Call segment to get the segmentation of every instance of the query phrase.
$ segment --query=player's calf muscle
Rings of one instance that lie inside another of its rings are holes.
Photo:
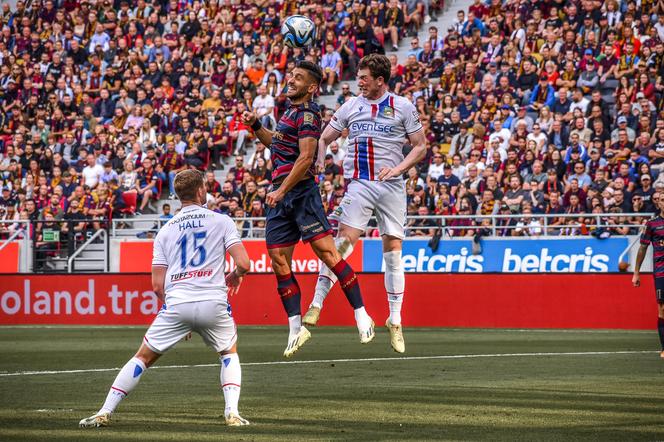
[[[332,241],[330,235],[318,241],[312,242],[312,247],[318,258],[330,268],[334,267],[340,260],[341,258],[334,242]]]

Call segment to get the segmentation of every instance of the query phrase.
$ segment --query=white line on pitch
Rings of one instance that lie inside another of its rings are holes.
[[[501,358],[514,357],[579,356],[621,355],[630,354],[643,354],[656,353],[656,351],[590,351],[588,352],[553,352],[519,353],[481,354],[442,355],[432,356],[386,357],[381,358],[333,359],[293,361],[279,361],[257,362],[242,363],[242,366],[298,365],[326,363],[363,362],[375,362],[421,360],[471,359],[478,358]],[[65,370],[26,371],[7,373],[0,373],[0,377],[45,375],[70,374],[115,371],[120,370],[119,367],[109,368]],[[177,365],[155,366],[149,370],[162,369],[193,368],[212,367],[220,365],[218,364],[197,364],[193,365]]]
[[[477,333],[492,332],[496,333],[505,332],[532,333],[562,333],[581,334],[585,333],[592,334],[653,334],[652,330],[638,329],[563,329],[549,328],[545,329],[531,328],[481,328],[475,327],[471,328],[451,327],[412,327],[408,330],[419,331],[427,331],[434,330],[442,332],[462,332]],[[82,325],[78,326],[64,325],[37,325],[0,325],[0,332],[4,329],[48,329],[71,330],[91,329],[93,330],[126,329],[146,329],[146,325]],[[248,325],[244,326],[240,326],[240,329],[271,329],[279,326],[263,325]],[[334,326],[334,328],[349,328],[352,326]]]

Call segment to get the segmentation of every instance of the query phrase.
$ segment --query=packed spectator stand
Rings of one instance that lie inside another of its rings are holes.
[[[297,60],[308,59],[319,63],[326,74],[319,94],[337,96],[323,112],[324,123],[350,95],[357,63],[364,54],[386,53],[393,65],[390,89],[416,103],[430,144],[426,159],[406,173],[410,235],[434,236],[442,223],[450,236],[589,235],[629,234],[651,214],[664,190],[664,120],[662,113],[664,50],[664,1],[601,1],[475,0],[467,10],[448,10],[457,16],[452,25],[441,30],[435,23],[445,9],[441,0],[335,1],[264,1],[48,0],[2,4],[0,14],[0,220],[32,220],[31,234],[41,245],[44,225],[61,232],[60,241],[84,241],[94,230],[108,228],[114,219],[128,222],[150,212],[167,220],[177,208],[157,202],[173,198],[172,177],[185,167],[206,171],[209,208],[234,216],[245,236],[260,237],[271,172],[270,151],[258,141],[239,116],[246,108],[255,110],[265,127],[273,127],[287,105],[284,91],[287,74]],[[319,181],[326,211],[332,214],[345,192],[342,164],[348,141],[345,134],[330,146]],[[317,26],[316,43],[309,51],[284,47],[279,29],[283,18],[298,13],[312,17]],[[8,239],[17,227],[8,223],[0,225],[0,239]],[[394,51],[409,46],[405,60],[399,60]],[[593,215],[603,214],[603,228],[595,228]]]

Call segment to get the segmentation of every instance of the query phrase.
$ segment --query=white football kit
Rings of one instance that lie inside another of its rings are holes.
[[[386,182],[377,181],[381,168],[393,168],[402,162],[404,158],[402,150],[408,136],[423,129],[415,106],[405,98],[387,92],[377,100],[369,100],[362,96],[350,98],[335,113],[329,124],[339,132],[345,128],[349,128],[348,151],[343,162],[344,178],[351,180],[346,193],[339,207],[335,209],[334,215],[341,223],[364,231],[374,211],[380,233],[404,239],[404,227],[406,219],[406,193],[404,181],[400,176]]]
[[[165,304],[146,333],[144,341],[149,348],[160,354],[166,352],[191,331],[197,332],[209,346],[218,352],[227,350],[233,346],[237,338],[235,325],[227,298],[227,290],[224,271],[226,250],[241,242],[234,223],[228,216],[216,213],[199,206],[192,205],[184,208],[161,228],[154,241],[152,265],[167,267],[165,286]]]

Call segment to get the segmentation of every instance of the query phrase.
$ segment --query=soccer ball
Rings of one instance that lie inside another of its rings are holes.
[[[315,29],[315,25],[312,20],[307,17],[300,15],[294,15],[287,18],[282,25],[281,32],[284,38],[284,43],[290,47],[297,47],[301,48],[309,46],[313,43]]]

